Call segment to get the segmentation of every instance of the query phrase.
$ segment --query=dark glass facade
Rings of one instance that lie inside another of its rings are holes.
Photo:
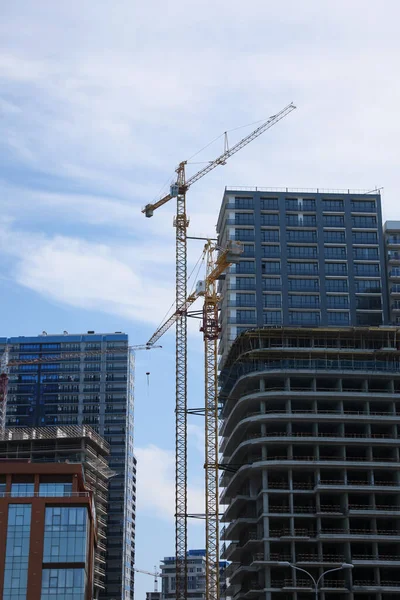
[[[226,189],[217,226],[220,246],[225,247],[229,240],[242,241],[244,250],[238,263],[231,266],[220,286],[223,300],[221,306],[222,336],[220,350],[223,356],[237,335],[248,328],[265,325],[318,326],[351,326],[380,325],[389,323],[384,246],[381,212],[381,199],[379,193],[342,193],[302,192],[294,190],[271,191],[259,189],[244,190]],[[246,294],[246,306],[255,308],[244,311],[237,289]],[[393,278],[397,277],[400,285],[400,252],[398,270],[395,265],[391,272]]]

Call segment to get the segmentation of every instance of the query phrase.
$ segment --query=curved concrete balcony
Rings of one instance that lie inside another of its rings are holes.
[[[383,447],[381,446],[397,447],[399,440],[391,434],[378,434],[346,433],[342,436],[338,434],[321,432],[316,434],[305,432],[268,432],[264,434],[260,432],[250,431],[244,426],[236,429],[236,435],[232,435],[224,450],[221,449],[223,456],[222,462],[226,463],[229,460],[233,462],[240,462],[239,457],[243,454],[243,450],[248,450],[250,446],[270,444],[283,444],[286,446],[289,444],[310,444],[314,445],[324,443],[334,446],[372,446]],[[228,453],[234,448],[235,449],[232,455]]]
[[[237,471],[233,473],[225,471],[220,479],[220,485],[226,488],[225,492],[226,496],[234,496],[249,476],[253,476],[256,471],[269,470],[296,469],[304,471],[310,470],[312,473],[317,466],[324,468],[334,468],[343,469],[349,467],[360,469],[360,468],[367,469],[382,468],[397,472],[399,468],[399,461],[367,460],[363,458],[359,459],[352,458],[348,459],[333,457],[321,457],[317,459],[313,456],[305,456],[293,458],[289,458],[281,456],[273,456],[266,458],[259,456],[250,463],[236,465]],[[356,482],[347,484],[339,481],[339,486],[345,486],[346,489],[352,486],[356,489],[363,487],[376,489],[376,485],[382,484],[385,490],[386,483],[391,487],[399,487],[398,482],[378,482],[374,485],[366,482]],[[334,483],[327,483],[331,490],[333,485],[337,486],[338,482]],[[319,483],[316,487],[322,489],[324,486]]]
[[[234,381],[233,385],[228,390],[226,384],[222,383],[221,388],[221,396],[226,398],[225,404],[229,404],[229,399],[238,394],[238,388],[243,387],[247,387],[247,383],[265,377],[269,378],[287,376],[293,374],[297,377],[302,376],[322,376],[342,378],[350,378],[356,375],[359,377],[371,377],[372,374],[381,377],[386,376],[391,378],[400,376],[400,365],[383,361],[372,362],[367,365],[360,361],[355,361],[353,365],[343,364],[351,361],[343,361],[337,365],[329,364],[321,365],[313,364],[308,367],[297,364],[295,360],[283,360],[281,366],[273,365],[269,367],[262,365],[248,365],[248,372],[241,374],[231,374],[229,379]],[[224,407],[223,418],[227,413]],[[361,393],[355,390],[351,393]]]
[[[397,414],[386,412],[346,411],[342,413],[338,411],[322,411],[318,412],[301,410],[288,412],[284,410],[273,409],[269,411],[267,406],[266,412],[261,412],[259,407],[261,400],[267,404],[269,400],[282,400],[283,407],[286,399],[338,400],[338,392],[343,400],[352,400],[356,398],[360,400],[379,401],[400,400],[400,394],[379,392],[365,392],[327,391],[271,390],[261,392],[257,391],[247,394],[236,400],[231,412],[226,413],[225,420],[220,428],[220,436],[230,436],[239,423],[248,420],[253,421],[274,418],[289,421],[295,418],[306,419],[313,414],[313,420],[318,422],[341,421],[344,413],[352,421],[366,423],[390,423],[399,418]]]

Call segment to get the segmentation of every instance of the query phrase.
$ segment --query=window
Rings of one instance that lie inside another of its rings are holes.
[[[316,207],[314,199],[286,199],[285,206],[286,210],[301,211],[314,211]]]
[[[346,239],[345,232],[346,231],[325,230],[323,235],[324,239],[324,242],[329,243],[344,243]]]
[[[43,562],[76,562],[86,562],[87,546],[87,509],[83,507],[47,507],[45,515],[45,528],[44,539]]]
[[[377,223],[376,216],[353,216],[352,219],[352,225],[354,228],[359,227],[376,227]]]
[[[30,497],[34,495],[34,483],[12,483],[11,488],[11,496],[16,497]]]
[[[39,495],[44,497],[55,496],[70,496],[72,493],[72,483],[62,483],[56,482],[58,483],[40,483],[39,488]]]
[[[375,260],[379,259],[379,253],[378,248],[357,247],[353,247],[353,257],[354,259],[365,260]]]
[[[270,278],[267,277],[262,279],[262,289],[265,291],[279,289],[281,289],[282,284],[281,283],[281,279],[280,277]]]
[[[24,351],[31,350],[40,350],[40,344],[21,344],[20,346],[20,350],[26,350]]]
[[[276,261],[274,262],[263,262],[262,265],[262,272],[264,273],[268,273],[272,274],[274,273],[279,274],[280,272],[280,261]]]
[[[364,310],[382,310],[382,299],[380,295],[375,296],[356,296],[356,305],[357,309]]]
[[[376,205],[375,200],[371,200],[373,201],[352,201],[351,204],[351,208],[353,212],[370,212],[375,213],[376,211]]]
[[[381,283],[380,281],[368,280],[356,280],[355,282],[355,286],[356,292],[361,293],[380,293],[381,291]]]
[[[251,197],[235,197],[235,208],[238,209],[252,209],[254,206],[254,199]]]
[[[236,298],[235,305],[238,306],[252,306],[252,307],[256,305],[256,297],[254,293],[253,294],[243,293],[238,293],[237,295],[236,293]]]
[[[254,244],[244,244],[243,247],[243,255],[246,256],[254,256]]]
[[[256,321],[256,311],[254,310],[237,310],[236,313],[236,320],[235,322],[239,324],[248,323],[255,323]]]
[[[296,215],[286,214],[286,224],[290,226],[309,227],[316,226],[316,216],[312,215]]]
[[[315,262],[311,263],[302,263],[288,262],[287,265],[288,273],[293,274],[311,274],[318,273],[318,263]]]
[[[269,308],[281,308],[282,303],[281,298],[281,294],[264,294],[263,297],[263,306]]]
[[[293,325],[319,325],[320,320],[320,316],[318,312],[293,311],[289,311],[289,323]]]
[[[237,277],[235,282],[231,287],[232,289],[243,290],[251,290],[255,289],[255,278],[253,277]]]
[[[31,504],[10,504],[8,508],[8,518],[6,547],[4,581],[3,600],[26,600],[27,590],[28,563],[29,559],[30,541],[31,509]]]
[[[393,235],[388,235],[386,238],[386,240],[387,244],[400,244],[400,234],[395,234]]]
[[[48,349],[53,350],[60,349],[61,346],[60,343],[43,343],[42,345],[42,349]]]
[[[244,225],[254,225],[254,214],[252,213],[236,213],[235,216],[235,224]]]
[[[236,228],[235,231],[235,240],[238,241],[254,241],[255,238],[254,229],[244,229]]]
[[[377,244],[378,242],[377,232],[352,232],[352,238],[353,244]]]
[[[260,206],[261,210],[275,210],[279,209],[279,203],[278,198],[261,198],[260,201]]]
[[[348,325],[349,323],[349,313],[347,312],[328,312],[328,325]]]
[[[289,286],[289,290],[294,291],[314,291],[319,289],[319,279],[289,279],[288,282]]]
[[[314,199],[308,199],[310,200],[304,199],[303,198],[302,203],[303,210],[308,211],[315,211],[316,208],[315,201]]]
[[[85,596],[86,580],[84,568],[61,568],[59,569],[43,569],[42,574],[42,585],[41,600],[84,600]]]
[[[340,215],[323,215],[323,223],[324,227],[344,227],[344,216]]]
[[[364,326],[368,325],[371,326],[381,325],[382,323],[382,313],[369,313],[357,312],[356,321],[357,319],[357,325]]]
[[[241,260],[240,262],[235,265],[236,269],[235,273],[255,273],[255,262],[253,261],[249,261]]]
[[[324,254],[325,258],[330,259],[345,259],[346,257],[346,247],[342,246],[334,247],[336,246],[325,246],[324,249]]]
[[[266,246],[262,246],[261,249],[261,256],[264,258],[272,258],[279,257],[280,255],[280,246],[278,245],[270,245]]]
[[[354,271],[355,275],[368,276],[379,276],[380,272],[380,268],[379,263],[366,264],[362,263],[355,263],[354,266]]]
[[[343,274],[343,275],[347,274],[347,263],[325,263],[325,272],[327,275],[331,274],[335,275],[336,274]]]
[[[333,296],[327,296],[327,307],[332,309],[343,308],[348,308],[349,304],[349,299],[347,295],[335,295]]]
[[[287,210],[298,210],[299,208],[299,202],[297,198],[295,199],[286,199],[285,204],[286,211]]]
[[[313,242],[317,241],[317,231],[301,231],[288,229],[286,233],[287,235],[287,240],[290,242],[300,242],[304,243]]]
[[[343,200],[323,200],[323,210],[325,211],[336,212],[340,212],[344,210],[344,205]]]
[[[263,314],[263,323],[266,325],[280,325],[282,322],[282,318],[281,311],[265,311]]]
[[[316,258],[318,253],[316,246],[288,246],[287,250],[289,258]]]
[[[275,225],[279,225],[279,215],[275,214],[261,214],[261,226]]]
[[[320,302],[319,295],[297,295],[289,294],[289,307],[296,308],[319,308]]]
[[[261,233],[261,241],[264,242],[279,242],[279,230],[262,230]]]
[[[329,292],[339,292],[348,291],[348,280],[346,279],[326,279],[325,282],[326,291]]]

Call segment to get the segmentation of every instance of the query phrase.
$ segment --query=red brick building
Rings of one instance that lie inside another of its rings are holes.
[[[85,487],[81,464],[51,463],[38,464],[15,461],[0,462],[0,598],[6,600],[89,600],[93,598],[94,555],[97,539],[95,510],[92,493]]]

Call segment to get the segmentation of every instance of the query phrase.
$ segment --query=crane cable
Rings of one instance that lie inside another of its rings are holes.
[[[199,265],[196,276],[198,277],[198,274],[202,265],[202,263],[204,263],[205,256],[204,255],[204,251],[202,251],[187,279],[187,282],[189,282],[197,266]],[[168,316],[176,304],[176,301],[174,300],[171,305],[166,312],[160,323],[156,331],[161,327],[163,323],[167,320]],[[193,281],[196,282],[192,284],[191,293],[192,293],[195,286],[195,283],[197,283],[197,278]]]

